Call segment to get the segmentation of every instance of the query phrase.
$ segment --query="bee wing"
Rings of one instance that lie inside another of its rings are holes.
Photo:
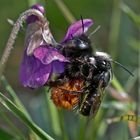
[[[104,96],[104,89],[106,89],[102,87],[102,80],[101,82],[100,80],[99,85],[96,91],[95,95],[96,95],[93,102],[90,112],[90,117],[91,115],[93,119],[93,115],[94,117],[99,109],[101,103]]]
[[[26,35],[25,40],[25,46],[27,49],[27,55],[31,55],[33,53],[34,49],[35,49],[42,43],[43,39],[42,34],[42,30],[40,26],[36,21],[35,23],[29,24],[27,27]]]

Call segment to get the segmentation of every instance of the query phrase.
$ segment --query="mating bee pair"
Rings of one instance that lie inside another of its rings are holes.
[[[22,84],[27,87],[33,88],[37,88],[45,85],[49,85],[52,89],[51,94],[51,98],[56,106],[61,107],[67,109],[77,109],[82,115],[86,116],[95,115],[98,110],[103,97],[103,93],[105,89],[109,84],[111,80],[112,76],[112,68],[111,63],[113,62],[119,65],[131,74],[126,68],[117,62],[112,60],[109,55],[103,52],[97,52],[91,53],[93,52],[90,40],[90,37],[94,32],[88,36],[85,34],[88,29],[94,22],[90,19],[82,19],[74,23],[69,27],[66,35],[61,43],[57,43],[54,39],[52,35],[48,26],[49,25],[47,19],[43,16],[44,12],[44,8],[39,5],[35,5],[31,7],[31,8],[39,12],[42,16],[43,20],[40,20],[36,15],[32,15],[27,18],[27,34],[25,40],[25,47],[26,47],[20,69],[20,79]],[[51,78],[54,73],[57,77],[53,82]]]
[[[60,50],[62,54],[66,57],[68,57],[70,62],[65,66],[65,70],[52,85],[51,98],[56,106],[67,109],[77,109],[79,113],[85,116],[95,115],[97,112],[103,98],[105,88],[108,86],[113,76],[112,69],[112,62],[116,63],[127,71],[132,75],[132,73],[122,65],[121,64],[117,62],[112,60],[110,56],[106,53],[102,52],[95,52],[93,55],[92,52],[93,52],[91,44],[89,37],[85,34],[84,33],[84,28],[83,21],[81,18],[81,20],[83,27],[83,34],[74,37],[72,36],[70,40],[66,41],[60,46]]]
[[[56,106],[61,107],[67,109],[78,109],[79,113],[80,113],[85,116],[95,115],[98,110],[101,103],[103,97],[103,93],[104,89],[108,86],[111,80],[112,76],[112,72],[111,59],[108,54],[107,54],[103,52],[95,52],[94,56],[93,54],[92,56],[92,48],[90,40],[87,35],[84,34],[84,33],[79,36],[73,37],[69,40],[63,43],[60,50],[63,55],[67,57],[68,57],[70,62],[65,66],[65,70],[58,78],[55,82],[51,83],[52,89],[51,93],[51,98]]]

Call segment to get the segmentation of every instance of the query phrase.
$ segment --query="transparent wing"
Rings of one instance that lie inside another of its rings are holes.
[[[101,82],[100,80],[99,85],[95,92],[97,92],[93,94],[95,95],[96,94],[96,96],[94,98],[92,106],[90,112],[90,116],[94,117],[98,111],[101,103],[103,99],[104,95],[104,89],[105,89],[102,85],[102,80]]]

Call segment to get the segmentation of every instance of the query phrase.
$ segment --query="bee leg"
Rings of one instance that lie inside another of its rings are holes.
[[[90,69],[89,74],[87,78],[87,80],[91,80],[93,76],[93,71],[94,70]]]
[[[62,88],[59,88],[64,91],[65,94],[80,94],[84,91],[83,90],[77,91],[72,91],[66,90]]]

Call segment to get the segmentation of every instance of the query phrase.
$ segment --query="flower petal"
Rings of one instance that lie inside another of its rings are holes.
[[[45,10],[43,6],[39,4],[36,4],[32,6],[31,9],[34,9],[39,10],[43,15],[45,12]]]
[[[36,23],[31,23],[33,24],[29,24],[27,27],[25,41],[25,48],[27,48],[27,53],[26,51],[27,55],[32,55],[35,49],[41,45],[42,44],[43,44],[42,30],[41,30],[40,26]]]
[[[37,16],[33,15],[32,15],[28,17],[26,21],[27,24],[33,23],[39,20]],[[45,13],[45,10],[43,6],[38,4],[36,4],[32,6],[31,9],[35,9],[39,11],[43,14]]]
[[[82,20],[80,20],[76,22],[71,25],[70,26],[68,29],[66,36],[65,36],[63,41],[61,42],[64,42],[68,40],[72,39],[73,36],[78,36],[86,32],[87,32],[88,29],[93,23],[92,19],[83,19],[84,32],[83,33]]]
[[[52,47],[50,47],[46,45],[41,45],[41,46],[35,49],[34,52],[34,56],[39,59],[42,63],[46,65],[46,64],[50,64],[52,62],[58,60],[56,61],[63,62],[68,62],[68,60],[61,54],[60,54],[58,50]]]
[[[53,73],[58,74],[60,74],[64,72],[66,63],[64,62],[57,61],[53,61],[52,64],[53,69]]]
[[[50,75],[51,77],[52,68],[51,64],[47,65],[42,64],[40,60],[39,60],[33,56],[27,56],[26,54],[26,50],[25,50],[23,58],[20,69],[20,78],[21,82],[25,87],[36,88],[37,88],[44,85],[49,79]]]

